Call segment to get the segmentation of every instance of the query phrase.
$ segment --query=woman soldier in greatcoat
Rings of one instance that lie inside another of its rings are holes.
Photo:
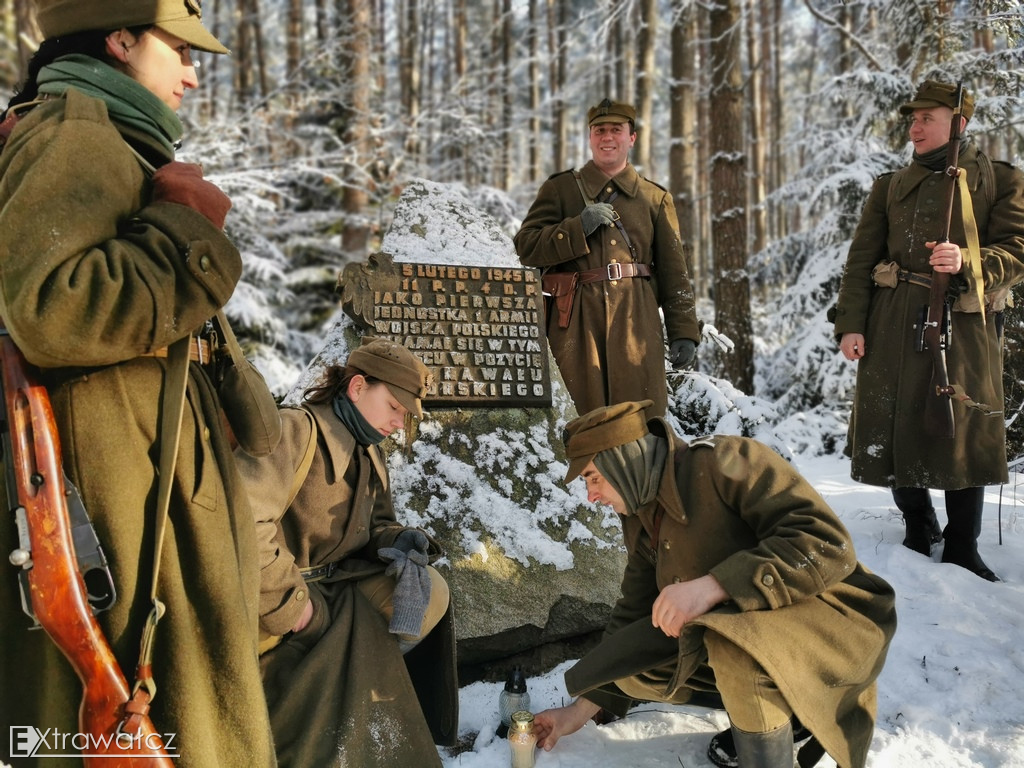
[[[457,737],[458,704],[453,623],[447,583],[428,562],[440,556],[440,546],[423,531],[402,525],[395,517],[385,457],[378,444],[406,423],[407,415],[422,416],[420,399],[427,389],[428,369],[413,353],[391,340],[366,338],[343,365],[329,367],[322,381],[306,392],[302,408],[283,408],[283,436],[277,449],[266,458],[238,457],[256,515],[261,575],[260,622],[263,641],[262,670],[280,766],[387,768],[395,766],[441,766],[435,744],[452,745]]]
[[[130,685],[140,658],[140,639],[150,611],[160,447],[169,427],[160,418],[171,344],[173,351],[227,302],[241,274],[241,256],[222,230],[230,201],[193,166],[175,161],[175,146],[184,131],[176,113],[186,91],[198,86],[191,51],[228,52],[202,25],[197,0],[38,0],[37,22],[46,37],[32,61],[29,76],[11,106],[19,118],[0,155],[0,315],[27,360],[40,368],[53,405],[66,474],[79,490],[112,570],[118,601],[96,617]],[[215,387],[194,339],[156,595],[167,609],[156,630],[151,672],[157,687],[149,715],[181,768],[271,767],[275,760],[258,668],[256,540],[247,499],[239,480]],[[28,632],[12,572],[0,580],[0,722],[76,735],[81,686],[72,668],[42,632]],[[12,551],[15,525],[8,519],[0,527],[3,552]],[[45,763],[79,765],[79,759],[53,757]]]

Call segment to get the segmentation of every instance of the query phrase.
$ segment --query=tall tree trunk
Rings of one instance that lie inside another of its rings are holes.
[[[554,136],[552,161],[554,170],[560,170],[568,166],[568,128],[565,86],[567,67],[566,27],[568,19],[568,0],[548,0],[548,37],[549,55],[552,62],[549,87],[551,95],[553,131]]]
[[[669,152],[669,185],[675,204],[684,254],[696,295],[704,295],[701,276],[695,268],[694,249],[696,238],[696,205],[694,184],[696,175],[695,136],[695,110],[696,46],[690,43],[695,36],[695,13],[693,5],[689,0],[673,0],[673,24],[671,30],[671,69],[670,110],[671,142]]]
[[[412,159],[415,166],[419,164],[421,145],[418,126],[421,104],[420,81],[420,63],[418,59],[420,23],[419,0],[402,0],[401,8],[399,69],[402,105],[405,119],[406,129],[405,151]]]
[[[711,109],[716,118],[715,129],[711,134],[711,163],[710,167],[712,232],[715,266],[715,291],[716,325],[735,345],[731,354],[723,356],[724,375],[738,388],[747,393],[753,392],[754,374],[749,275],[747,269],[746,147],[744,142],[743,87],[741,68],[741,32],[737,0],[717,0],[710,12],[711,36]]]
[[[529,131],[528,180],[534,185],[541,174],[540,166],[541,126],[540,116],[541,80],[538,43],[540,23],[539,0],[529,0],[529,26],[527,31],[529,96]]]
[[[512,56],[515,45],[512,29],[512,0],[503,0],[500,25],[501,33],[500,49],[501,53],[501,75],[499,88],[501,96],[501,117],[499,129],[500,154],[499,171],[496,185],[499,189],[506,190],[510,189],[512,172],[511,153],[512,133],[511,126],[513,111]]]
[[[750,216],[750,253],[757,253],[763,250],[766,242],[765,205],[765,130],[764,125],[766,118],[762,101],[762,82],[764,75],[765,52],[761,47],[758,26],[757,1],[747,0],[746,29],[748,71],[748,130],[751,164],[748,195]]]
[[[369,5],[363,0],[348,0],[346,29],[348,44],[342,48],[341,70],[349,85],[350,99],[344,110],[345,142],[350,148],[349,155],[353,158],[345,170],[345,183],[342,198],[342,207],[346,215],[341,237],[341,250],[351,259],[356,260],[365,257],[369,235],[369,227],[364,214],[368,198],[367,187],[370,178],[366,170],[372,159],[369,143],[369,126],[371,82],[370,61],[371,35]]]
[[[651,135],[653,127],[653,92],[655,85],[656,70],[655,59],[657,32],[658,4],[657,0],[640,0],[638,10],[640,20],[638,42],[639,71],[636,82],[636,104],[638,123],[640,129],[634,149],[634,162],[646,176],[654,178],[655,170],[652,166],[651,149]]]

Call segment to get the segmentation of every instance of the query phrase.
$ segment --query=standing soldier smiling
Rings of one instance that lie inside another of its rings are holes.
[[[665,189],[640,176],[627,157],[636,139],[634,107],[606,99],[588,111],[589,139],[592,158],[584,167],[555,174],[543,184],[514,241],[523,265],[544,269],[544,292],[551,297],[547,315],[547,333],[551,349],[578,413],[623,401],[651,398],[656,415],[666,412],[665,331],[670,341],[670,357],[675,368],[692,367],[700,332],[672,197]]]

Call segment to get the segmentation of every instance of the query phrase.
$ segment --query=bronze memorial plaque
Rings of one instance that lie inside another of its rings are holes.
[[[345,311],[369,332],[404,344],[431,369],[433,381],[423,406],[460,407],[505,406],[548,407],[551,403],[551,389],[539,270],[528,268],[469,266],[394,262],[385,254],[374,254],[365,264],[347,266],[339,279]]]

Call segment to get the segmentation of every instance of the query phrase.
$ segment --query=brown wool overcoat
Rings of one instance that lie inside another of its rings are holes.
[[[385,621],[355,586],[360,578],[381,573],[387,565],[376,555],[379,548],[391,546],[405,527],[395,519],[385,458],[376,446],[361,447],[328,403],[282,409],[283,439],[270,456],[259,459],[240,454],[238,461],[255,513],[261,575],[260,623],[263,637],[284,636],[282,643],[262,656],[261,664],[281,766],[348,766],[441,765],[435,744],[454,744],[458,726],[458,688],[455,670],[454,626],[451,611],[423,642],[404,658]],[[341,561],[341,568],[325,580],[305,583],[300,569]],[[302,632],[289,634],[310,599],[314,605],[314,618]],[[300,468],[315,423],[317,448],[304,478]],[[431,559],[440,554],[439,546],[430,540]],[[297,476],[302,483],[290,504]],[[310,690],[317,690],[315,707],[309,700]]]
[[[157,164],[171,160],[142,138],[112,124],[102,102],[74,92],[36,107],[19,122],[0,158],[0,313],[28,361],[43,367],[56,417],[66,473],[79,489],[114,573],[118,599],[113,609],[97,616],[124,672],[133,681],[143,623],[149,610],[161,393],[166,360],[138,355],[166,346],[197,328],[228,300],[242,269],[238,251],[218,228],[192,209],[171,203],[151,203],[148,179],[123,138],[128,138]],[[174,733],[178,767],[273,766],[275,761],[259,673],[257,649],[258,589],[255,534],[248,504],[221,421],[217,395],[205,370],[192,363],[157,595],[167,608],[157,630],[153,672],[158,689],[150,716],[161,733]],[[19,608],[13,569],[0,583],[0,722],[76,732],[80,687],[70,667],[43,633],[29,631]],[[9,521],[0,526],[0,549],[11,551],[15,529]]]
[[[699,342],[700,332],[695,312],[694,296],[679,235],[677,217],[670,193],[638,174],[631,164],[611,180],[590,161],[579,172],[588,197],[596,200],[607,187],[618,193],[613,204],[636,251],[634,257],[617,227],[603,226],[585,238],[579,216],[586,204],[571,170],[556,174],[543,183],[514,241],[522,264],[552,272],[577,272],[610,264],[635,262],[650,266],[654,277],[595,282],[578,286],[568,328],[559,328],[558,314],[549,303],[547,310],[547,330],[550,347],[579,414],[608,404],[651,398],[654,402],[649,414],[665,414],[667,403],[665,355],[666,333],[668,341],[684,338]]]
[[[663,700],[683,703],[692,695],[687,679],[707,662],[701,635],[706,631],[717,632],[747,652],[765,669],[803,724],[808,727],[838,764],[847,768],[863,767],[872,737],[876,705],[876,682],[897,624],[892,587],[858,563],[848,532],[817,492],[781,457],[764,445],[746,438],[715,436],[687,444],[675,438],[667,424],[659,418],[648,423],[652,432],[669,438],[670,450],[656,500],[622,521],[628,557],[621,597],[614,609],[603,642],[565,675],[569,691],[614,709],[622,699],[609,684],[639,658],[659,659],[667,642],[650,631],[652,605],[663,587],[712,573],[731,597],[729,602],[687,626],[677,641],[669,639],[672,660],[666,664],[670,680]],[[656,548],[651,544],[656,514],[661,516]]]
[[[929,288],[909,282],[899,282],[895,288],[876,286],[870,273],[878,263],[889,259],[908,271],[930,274],[928,241],[936,240],[941,229],[947,177],[915,164],[877,179],[868,198],[850,249],[836,306],[835,334],[858,333],[865,335],[865,356],[858,361],[856,389],[847,450],[852,457],[852,478],[877,486],[930,488],[950,490],[1004,483],[1007,479],[1002,372],[1003,343],[998,312],[988,311],[984,321],[979,313],[952,312],[952,338],[946,356],[950,383],[960,384],[974,401],[997,412],[990,416],[954,400],[955,436],[951,439],[929,436],[924,429],[923,408],[932,373],[931,353],[916,351],[914,326],[929,297]],[[1011,287],[1024,279],[1024,174],[1007,164],[982,160],[976,147],[970,144],[961,154],[959,166],[965,169],[981,246],[982,270],[985,292]],[[958,190],[956,191],[949,239],[967,249]]]

